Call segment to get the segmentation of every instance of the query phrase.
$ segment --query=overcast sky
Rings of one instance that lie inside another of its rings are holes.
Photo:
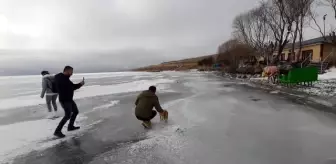
[[[232,28],[232,21],[236,15],[258,5],[259,0],[0,0],[0,75],[10,73],[38,71],[45,69],[60,71],[64,65],[69,64],[83,71],[90,70],[98,71],[112,69],[123,69],[161,62],[174,59],[211,54],[215,53],[218,45],[231,37]],[[307,37],[314,36],[310,32]]]

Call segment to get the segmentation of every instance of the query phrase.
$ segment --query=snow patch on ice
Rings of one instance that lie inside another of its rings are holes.
[[[94,107],[93,110],[107,109],[116,105],[119,104],[120,101],[118,100],[114,101],[112,101],[108,104],[101,105],[101,106]]]
[[[143,72],[107,72],[105,73],[90,73],[74,74],[71,78],[71,79],[76,80],[80,80],[84,77],[87,79],[96,79],[112,77],[118,77],[137,76],[141,76],[152,75],[151,73]],[[1,76],[0,79],[0,85],[7,84],[17,84],[36,83],[40,84],[41,82],[41,75],[30,75],[26,76]]]
[[[145,163],[154,157],[162,157],[162,160],[168,162],[166,163],[171,163],[171,161],[181,161],[178,163],[183,163],[182,152],[187,145],[187,140],[180,136],[179,132],[175,131],[177,129],[172,127],[162,131],[149,131],[150,134],[147,134],[151,137],[148,139],[142,140],[125,148],[125,154],[123,153],[122,154],[118,153],[112,155],[110,159],[112,161],[104,161],[107,162],[115,162],[116,160],[121,163],[125,162],[130,163]],[[120,149],[119,152],[124,152]]]
[[[258,78],[250,78],[251,81],[267,81],[269,79],[266,77],[262,77]]]
[[[236,89],[231,87],[222,87],[224,88],[219,88],[219,90],[227,92],[232,92],[236,91]]]
[[[1,136],[0,145],[0,161],[2,162],[9,161],[16,157],[30,152],[36,150],[41,150],[55,145],[70,138],[79,133],[84,131],[99,122],[96,122],[81,128],[79,131],[73,132],[67,132],[67,137],[63,139],[53,140],[53,133],[57,125],[62,118],[59,118],[55,120],[46,119],[30,121],[22,122],[17,123],[8,125],[0,126],[0,132]],[[80,115],[76,121],[76,122],[80,122],[85,121],[87,117]]]
[[[273,90],[275,91],[272,91],[269,93],[273,94],[277,94],[281,91],[277,90]]]
[[[110,85],[94,87],[83,88],[76,93],[75,96],[76,99],[90,97],[100,95],[100,96],[120,93],[124,93],[140,91],[148,89],[149,86],[154,85],[158,85],[157,87],[158,91],[167,89],[168,85],[161,85],[159,84],[172,83],[176,82],[174,80],[166,79],[158,79],[156,80],[141,80],[128,83],[119,84],[115,85]]]
[[[84,87],[77,91],[76,92],[74,98],[78,99],[96,96],[100,96],[113,94],[124,93],[135,92],[145,90],[151,85],[156,85],[159,92],[160,91],[165,91],[172,92],[167,84],[174,83],[175,83],[175,80],[167,79],[158,79],[154,80],[141,80],[132,82],[113,85],[106,85],[102,86],[98,85],[88,86]],[[0,110],[21,107],[37,105],[46,103],[45,102],[45,100],[40,98],[39,95],[30,95],[26,96],[20,96],[13,98],[1,99],[0,102]]]
[[[314,98],[315,97],[309,97],[308,99],[312,101],[326,106],[331,107],[333,106],[333,104],[326,100]]]

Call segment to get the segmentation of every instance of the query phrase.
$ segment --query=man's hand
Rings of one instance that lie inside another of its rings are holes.
[[[44,96],[44,95],[40,95],[40,96],[43,100]]]
[[[163,112],[158,113],[161,115],[159,116],[164,116],[165,112],[165,110],[163,110]]]
[[[166,110],[162,110],[164,111],[160,113],[160,120],[165,120],[165,122],[168,118],[168,112]]]
[[[82,82],[79,83],[83,86],[84,84],[85,86],[85,81],[84,76]]]

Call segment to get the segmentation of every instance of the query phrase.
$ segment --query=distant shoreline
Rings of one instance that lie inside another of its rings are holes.
[[[118,71],[102,72],[84,72],[74,73],[74,75],[89,74],[104,74],[115,73],[130,72],[134,72],[136,71],[126,70],[124,71]],[[14,75],[0,75],[0,77],[13,77],[26,76],[30,76],[28,77],[35,76],[42,76],[39,74],[18,74]],[[56,74],[61,72],[53,73],[53,72],[50,74]]]
[[[191,58],[184,59],[176,61],[165,62],[160,64],[154,65],[152,65],[135,69],[131,70],[133,71],[137,71],[137,72],[141,71],[150,72],[172,71],[185,71],[194,69],[198,69],[200,67],[199,62],[205,59],[210,57],[214,57],[214,55],[206,55],[208,56],[203,56]]]
[[[112,71],[108,71],[98,72],[94,71],[90,72],[75,71],[76,74],[91,74],[104,73],[125,72],[151,72],[172,71],[185,71],[194,69],[198,69],[200,67],[198,63],[200,61],[206,58],[212,57],[215,55],[208,55],[204,56],[189,58],[161,63],[161,64],[145,66],[144,67],[127,69],[123,69]],[[36,72],[30,70],[26,72],[35,72],[33,73],[18,73],[21,71],[17,71],[11,75],[8,71],[8,73],[5,73],[0,71],[0,77],[5,77],[26,76],[37,76],[41,75],[38,73],[41,71]],[[49,70],[51,74],[55,74],[60,72],[62,71],[56,72],[52,70]]]

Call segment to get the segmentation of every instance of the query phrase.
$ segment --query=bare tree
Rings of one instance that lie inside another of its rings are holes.
[[[271,0],[266,3],[264,3],[266,10],[265,19],[269,28],[271,29],[273,36],[275,40],[275,44],[274,44],[277,50],[277,54],[274,59],[273,57],[273,62],[279,61],[278,60],[280,55],[282,54],[283,50],[290,40],[292,27],[294,20],[289,16],[288,12],[291,12],[288,9],[290,5],[288,2],[292,0]]]
[[[300,18],[300,14],[299,9],[300,11],[299,1],[302,1],[300,0],[295,0],[291,1],[286,1],[287,5],[288,3],[287,12],[285,12],[286,16],[286,19],[289,20],[293,21],[292,27],[290,27],[295,29],[291,31],[292,43],[291,52],[292,56],[296,57],[295,51],[297,44],[296,46],[296,42],[299,35],[299,40],[300,38],[299,32],[300,30],[300,22],[301,24]]]
[[[235,39],[231,39],[227,41],[218,47],[217,55],[218,54],[225,53],[236,47],[240,44],[239,40]]]
[[[235,73],[241,62],[249,62],[255,60],[255,52],[253,48],[246,44],[239,41],[235,39],[232,39],[222,44],[219,48],[218,54],[216,55],[215,59],[217,63],[221,63],[224,64],[228,72]]]
[[[291,41],[293,42],[292,53],[294,53],[295,47],[295,43],[298,39],[300,47],[299,53],[301,50],[301,45],[303,38],[303,31],[307,16],[310,10],[311,4],[314,0],[268,0],[261,3],[258,7],[251,10],[247,12],[241,14],[236,17],[233,22],[234,34],[236,38],[246,44],[253,48],[260,56],[266,57],[276,51],[277,53],[273,61],[276,62],[281,54],[286,45]],[[274,41],[271,44],[270,41]]]
[[[290,8],[291,8],[294,15],[292,15],[294,19],[296,27],[294,32],[299,36],[299,45],[298,43],[299,49],[298,54],[301,54],[304,27],[305,23],[309,22],[309,15],[311,12],[311,7],[314,0],[297,0],[293,1],[290,1],[293,3],[290,3]],[[293,42],[292,53],[294,53],[295,47],[296,38],[293,38]],[[300,56],[298,55],[296,55],[297,59],[297,61]]]
[[[331,24],[328,25],[330,26],[327,30],[328,32],[326,33],[325,25],[323,28],[322,28],[320,24],[317,20],[321,15],[319,15],[315,10],[317,9],[310,9],[308,13],[308,15],[310,19],[310,27],[314,30],[320,33],[320,37],[321,35],[323,37],[325,41],[330,42],[332,42],[333,41],[329,39],[332,38],[328,35],[332,35],[332,33],[336,30],[334,26]],[[318,6],[330,6],[335,12],[336,6],[336,0],[320,0],[322,1],[317,1],[319,2],[315,5]],[[326,21],[326,17],[327,15],[326,13],[323,17],[323,21]],[[336,11],[335,14],[336,16]],[[336,17],[335,18],[336,20]]]
[[[320,37],[321,36],[325,39],[323,40],[327,40],[325,33],[325,32],[317,21],[317,17],[320,16],[313,10],[312,9],[309,13],[309,16],[311,20],[310,25],[311,28],[316,31],[320,33]],[[325,17],[324,18],[325,20]]]
[[[265,57],[266,53],[265,46],[269,41],[272,37],[268,26],[265,18],[266,10],[265,5],[260,5],[260,6],[245,13],[239,15],[235,18],[233,22],[234,34],[237,39],[242,41],[243,43],[248,45],[253,48],[257,55]]]
[[[336,20],[336,0],[321,0],[320,3],[321,4],[325,6],[331,7],[333,9],[334,13],[334,17]]]
[[[276,50],[277,54],[273,60],[277,61],[282,52],[284,48],[289,42],[292,37],[292,26],[299,14],[292,14],[294,13],[298,13],[292,6],[294,2],[291,0],[269,0],[263,2],[256,8],[252,10],[242,14],[238,15],[233,22],[234,32],[235,36],[250,46],[263,56],[270,55],[269,53],[274,53],[269,51],[270,49]],[[297,26],[296,31],[293,36],[296,39],[299,29],[299,21],[297,18]],[[273,44],[269,44],[270,40],[273,40]],[[270,47],[269,45],[273,45],[271,49]]]
[[[311,25],[311,28],[319,32],[324,39],[324,41],[332,46],[331,55],[332,56],[328,55],[328,57],[324,58],[322,62],[323,62],[328,59],[330,63],[330,60],[334,66],[335,64],[336,66],[336,58],[335,54],[336,48],[335,50],[336,44],[336,36],[335,29],[332,24],[326,34],[325,29],[325,25],[323,29],[322,29],[320,24],[318,23],[317,19],[319,15],[315,12],[312,9],[309,14],[311,19],[313,23],[313,25]],[[320,4],[319,5],[329,6],[334,10],[335,18],[336,20],[336,0],[322,0]],[[325,22],[326,16],[324,14],[323,19]]]

